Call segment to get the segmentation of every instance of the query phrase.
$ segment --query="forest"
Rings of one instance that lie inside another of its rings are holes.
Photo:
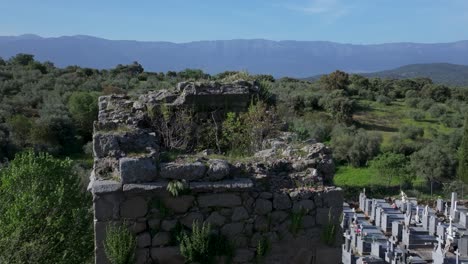
[[[63,263],[65,256],[76,255],[77,263],[84,263],[90,258],[82,252],[92,252],[92,240],[86,234],[90,235],[92,217],[84,208],[92,203],[85,189],[93,162],[91,145],[93,124],[98,112],[97,100],[99,96],[117,93],[137,96],[150,90],[173,89],[180,81],[230,81],[240,79],[257,81],[261,87],[262,99],[281,124],[281,129],[297,133],[297,140],[314,139],[331,146],[337,168],[334,184],[343,187],[351,198],[363,186],[376,194],[391,195],[403,189],[420,198],[446,194],[452,191],[463,192],[468,156],[468,136],[465,116],[468,99],[468,87],[454,87],[435,84],[429,78],[397,79],[368,78],[339,71],[328,74],[313,82],[288,77],[277,79],[270,75],[253,75],[246,72],[228,71],[214,75],[195,69],[154,73],[145,71],[138,62],[128,65],[117,65],[114,69],[102,70],[72,66],[64,68],[55,67],[53,63],[36,61],[33,55],[20,54],[7,59],[0,59],[0,214],[0,252],[8,252],[26,236],[40,236],[37,231],[29,229],[27,235],[14,224],[23,221],[13,216],[32,208],[40,208],[52,202],[48,198],[31,205],[22,203],[26,198],[21,189],[25,181],[29,182],[29,195],[39,194],[45,191],[53,193],[56,200],[60,195],[52,191],[52,186],[62,186],[69,203],[58,205],[76,208],[72,215],[61,215],[60,228],[47,222],[47,216],[41,226],[50,226],[51,230],[63,230],[76,215],[82,215],[80,222],[75,224],[84,228],[77,231],[82,243],[81,252],[71,251],[56,257],[56,263]],[[235,150],[236,139],[230,138],[220,154],[238,158],[251,154]],[[233,116],[227,116],[226,128],[235,131],[230,136],[242,137],[238,122],[243,121]],[[0,253],[0,263],[18,263],[29,253],[17,252],[15,259]],[[204,142],[196,151],[213,146],[214,142]],[[66,182],[57,182],[57,175],[67,174]],[[27,215],[31,221],[39,216],[32,210]],[[37,244],[49,238],[45,236],[32,241]],[[54,259],[54,256],[36,256],[45,259]],[[11,204],[19,204],[14,210],[9,208]],[[256,108],[261,112],[265,108]]]

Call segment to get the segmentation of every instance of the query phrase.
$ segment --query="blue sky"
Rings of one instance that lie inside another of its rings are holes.
[[[279,0],[142,0],[136,1],[112,0],[0,0],[0,35],[16,35],[31,33],[49,37],[68,35],[89,35],[112,39],[122,39],[182,42],[201,40],[228,39],[248,39],[257,38],[277,40],[322,40],[361,44],[392,42],[448,42],[468,39],[468,0]]]

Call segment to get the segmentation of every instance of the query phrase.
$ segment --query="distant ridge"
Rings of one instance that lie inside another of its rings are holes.
[[[410,64],[446,63],[464,65],[468,65],[468,41],[461,41],[449,43],[422,44],[416,43],[395,43],[366,45],[344,44],[322,41],[275,41],[259,39],[248,40],[244,39],[230,40],[198,41],[186,43],[176,43],[157,41],[110,40],[83,35],[48,38],[30,34],[18,36],[0,36],[0,56],[6,59],[18,53],[27,53],[34,54],[38,60],[43,61],[49,60],[61,67],[72,65],[97,68],[112,68],[119,64],[127,64],[137,60],[148,71],[165,72],[171,70],[179,71],[188,68],[197,68],[213,74],[228,70],[246,70],[252,73],[272,74],[276,77],[282,77],[286,76],[300,78],[328,73],[338,69],[350,72],[377,72],[395,68]]]

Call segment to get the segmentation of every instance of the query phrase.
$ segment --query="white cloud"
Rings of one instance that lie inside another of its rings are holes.
[[[328,15],[332,16],[336,19],[348,13],[348,8],[339,0],[307,0],[304,4],[300,5],[285,5],[286,8],[291,10],[296,11],[302,12],[307,14],[324,15]]]

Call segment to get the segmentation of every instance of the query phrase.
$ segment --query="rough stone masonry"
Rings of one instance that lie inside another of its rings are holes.
[[[171,231],[181,226],[190,229],[194,220],[209,222],[214,230],[226,236],[234,246],[233,263],[254,263],[258,241],[266,238],[271,246],[264,259],[264,263],[339,263],[341,259],[340,241],[341,233],[336,231],[336,246],[326,246],[320,238],[323,228],[326,224],[337,224],[342,211],[343,194],[341,189],[320,184],[333,178],[334,168],[330,150],[324,144],[313,142],[295,148],[291,143],[291,135],[286,133],[265,143],[265,149],[257,153],[247,162],[230,163],[224,159],[213,159],[206,155],[178,159],[172,162],[162,162],[159,157],[159,144],[157,134],[147,125],[151,110],[163,104],[170,107],[194,106],[204,111],[215,108],[239,112],[246,110],[253,95],[259,92],[255,82],[238,81],[226,84],[183,82],[172,91],[164,90],[146,94],[134,99],[120,94],[99,97],[99,118],[95,124],[93,140],[94,156],[94,167],[89,188],[93,195],[96,264],[109,263],[102,244],[105,240],[107,225],[124,224],[135,234],[137,243],[136,263],[184,263],[184,258],[180,255],[179,248],[171,239]],[[166,189],[170,180],[184,180],[187,190],[181,195],[173,196]],[[293,216],[300,215],[297,231],[292,229]]]

